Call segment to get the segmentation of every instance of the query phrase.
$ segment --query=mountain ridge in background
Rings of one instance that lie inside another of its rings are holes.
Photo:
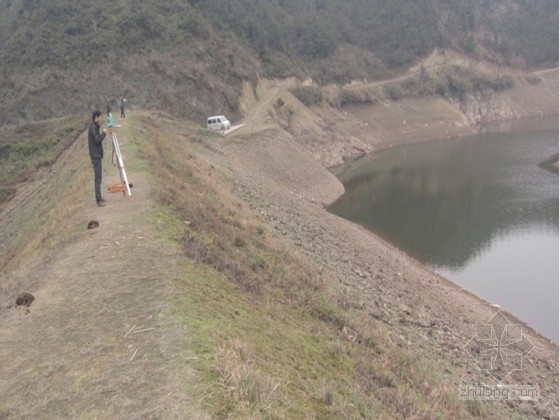
[[[130,97],[138,108],[163,110],[178,116],[197,119],[215,111],[238,115],[242,81],[256,81],[261,78],[310,78],[320,85],[332,83],[342,85],[357,79],[375,80],[390,77],[419,62],[437,49],[450,49],[475,60],[482,60],[517,69],[533,69],[556,65],[558,58],[558,3],[549,0],[537,2],[522,0],[478,0],[474,2],[426,0],[419,1],[357,0],[342,3],[332,0],[319,0],[262,2],[257,0],[142,2],[119,1],[78,4],[65,0],[52,0],[47,3],[34,0],[5,0],[0,3],[0,59],[3,63],[0,82],[1,96],[0,123],[16,124],[58,116],[84,113],[120,96]]]

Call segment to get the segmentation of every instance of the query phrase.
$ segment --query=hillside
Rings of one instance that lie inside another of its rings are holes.
[[[95,107],[104,108],[106,102],[124,96],[133,107],[163,111],[201,123],[208,114],[226,113],[238,118],[242,116],[239,99],[244,81],[256,84],[258,80],[294,77],[301,81],[311,78],[319,87],[335,83],[340,86],[356,80],[378,80],[390,78],[419,63],[437,50],[450,50],[478,61],[483,60],[516,70],[531,70],[558,65],[558,2],[550,0],[534,2],[522,0],[464,1],[357,0],[342,3],[334,0],[264,2],[252,0],[161,2],[102,1],[80,5],[67,0],[52,0],[47,3],[35,0],[3,0],[0,4],[0,124],[20,124],[55,117],[86,115]],[[450,84],[459,97],[468,87],[456,73]],[[489,83],[496,89],[511,86],[508,78]]]
[[[274,80],[260,80],[254,88],[249,82],[244,84],[240,102],[244,125],[240,133],[279,126],[290,134],[314,159],[331,168],[357,156],[394,145],[476,133],[482,125],[498,121],[558,115],[558,67],[530,72],[512,72],[510,68],[473,60],[450,51],[438,51],[398,77],[374,82],[362,81],[343,86],[329,85],[323,87],[309,83],[302,86],[296,79]],[[489,83],[506,77],[513,83],[509,89],[496,89],[488,88],[465,92],[461,99],[449,92],[456,73],[467,74],[471,84]],[[413,94],[420,86],[445,89],[447,93],[443,96],[430,91],[420,95]],[[391,96],[400,91],[398,100]],[[418,79],[425,79],[424,85]]]

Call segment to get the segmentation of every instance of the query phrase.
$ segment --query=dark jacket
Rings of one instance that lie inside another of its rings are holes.
[[[88,142],[90,158],[93,159],[103,159],[103,149],[102,142],[106,135],[106,133],[100,131],[100,126],[96,122],[92,122],[89,127],[88,134]]]

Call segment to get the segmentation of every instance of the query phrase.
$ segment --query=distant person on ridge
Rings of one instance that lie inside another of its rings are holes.
[[[88,143],[89,153],[92,163],[94,171],[94,187],[97,206],[101,207],[105,205],[105,201],[101,194],[102,170],[103,148],[102,142],[106,136],[106,129],[101,129],[102,119],[102,112],[96,109],[92,114],[92,121],[89,127],[88,134]]]
[[[115,125],[114,120],[113,114],[110,111],[108,114],[107,121],[107,125],[110,129],[114,128]]]
[[[121,116],[121,118],[125,118],[125,106],[126,100],[125,98],[121,98],[119,102],[120,102]]]

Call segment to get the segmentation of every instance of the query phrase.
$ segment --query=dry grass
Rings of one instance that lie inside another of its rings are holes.
[[[323,280],[318,267],[297,257],[282,245],[244,204],[231,194],[225,168],[215,167],[198,154],[199,142],[190,143],[179,134],[186,132],[184,127],[168,123],[163,128],[154,117],[145,117],[138,128],[144,138],[139,147],[158,183],[153,195],[162,208],[159,220],[162,234],[179,243],[185,256],[185,275],[177,281],[178,294],[175,305],[177,313],[192,334],[188,350],[189,354],[199,354],[195,367],[200,377],[198,396],[215,418],[462,418],[471,416],[467,407],[457,400],[455,389],[443,379],[437,366],[412,349],[394,344],[387,326],[353,314],[346,295],[328,286]]]
[[[234,413],[254,413],[253,418],[261,418],[261,413],[270,411],[273,402],[285,395],[286,383],[282,380],[274,378],[260,371],[257,366],[258,357],[248,344],[238,339],[226,339],[215,355],[214,367],[220,375],[221,385],[228,393],[230,401],[234,404],[231,408]],[[278,398],[273,394],[281,394]]]
[[[34,172],[25,169],[25,177],[31,180],[28,186],[22,189],[8,202],[3,207],[0,220],[0,240],[5,245],[0,254],[0,266],[4,272],[15,269],[24,263],[29,265],[47,251],[68,240],[78,232],[70,227],[76,225],[75,214],[91,194],[91,183],[90,163],[87,157],[87,144],[76,141],[78,134],[74,131],[75,127],[82,126],[82,120],[68,120],[60,124],[61,129],[52,133],[47,130],[46,140],[42,137],[48,127],[59,127],[56,121],[36,126],[32,125],[25,128],[16,128],[12,131],[23,136],[23,141],[30,143],[50,141],[56,137],[57,146],[48,151],[48,160],[64,154],[77,154],[80,158],[79,167],[88,169],[78,171],[72,166],[62,164],[63,159],[58,160],[46,168],[40,168]],[[4,282],[0,285],[3,294],[13,295],[13,286]],[[17,162],[7,166],[24,168]],[[41,156],[34,156],[33,161],[41,160]],[[18,288],[25,288],[26,284],[17,284]],[[18,160],[22,157],[12,156],[12,159]],[[17,134],[12,141],[18,142]],[[17,176],[24,176],[21,170]],[[60,137],[65,132],[66,137]]]

